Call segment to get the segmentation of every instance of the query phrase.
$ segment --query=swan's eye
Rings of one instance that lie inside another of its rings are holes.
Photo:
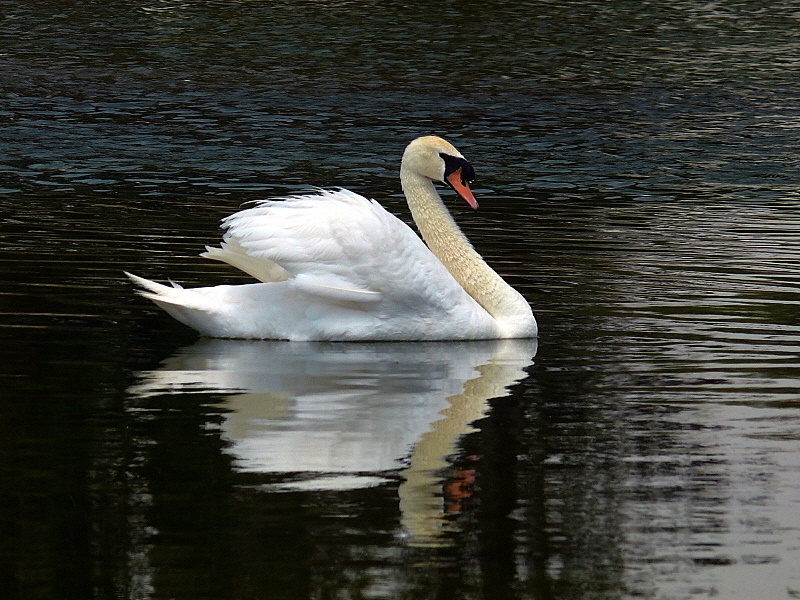
[[[470,183],[474,182],[475,178],[475,172],[473,168],[470,163],[464,160],[464,164],[462,170],[462,181],[465,181],[466,183]]]
[[[447,181],[449,176],[460,170],[461,174],[460,176],[461,182],[464,185],[471,183],[475,180],[475,171],[471,164],[465,159],[461,157],[456,157],[448,154],[440,153],[440,156],[443,160],[445,164],[444,180]]]

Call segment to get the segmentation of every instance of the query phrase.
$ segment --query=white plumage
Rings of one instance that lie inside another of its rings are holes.
[[[216,337],[305,340],[403,340],[482,339],[536,336],[536,324],[528,303],[488,267],[461,234],[436,192],[431,179],[449,182],[467,200],[475,203],[464,179],[471,167],[455,149],[440,138],[428,137],[413,141],[405,152],[400,177],[415,219],[431,250],[409,227],[374,201],[344,189],[263,202],[231,215],[222,222],[226,231],[220,248],[208,248],[205,257],[226,262],[256,277],[261,283],[188,289],[166,286],[129,274],[130,278],[144,289],[141,293],[179,320],[206,335]]]

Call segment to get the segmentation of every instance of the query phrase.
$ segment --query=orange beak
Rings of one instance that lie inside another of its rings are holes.
[[[451,173],[446,179],[448,183],[465,202],[474,210],[478,210],[478,203],[467,184],[462,177],[462,169],[460,168]]]

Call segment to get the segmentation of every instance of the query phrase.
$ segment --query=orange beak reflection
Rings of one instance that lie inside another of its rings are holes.
[[[478,203],[467,184],[462,177],[462,169],[460,168],[451,173],[446,179],[448,183],[465,202],[474,210],[478,210]]]

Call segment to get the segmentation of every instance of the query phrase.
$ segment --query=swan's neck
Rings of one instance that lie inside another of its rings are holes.
[[[468,294],[502,325],[504,320],[512,322],[526,319],[533,314],[526,300],[494,271],[473,248],[444,205],[431,180],[401,166],[401,184],[414,220],[423,239],[431,250]]]

